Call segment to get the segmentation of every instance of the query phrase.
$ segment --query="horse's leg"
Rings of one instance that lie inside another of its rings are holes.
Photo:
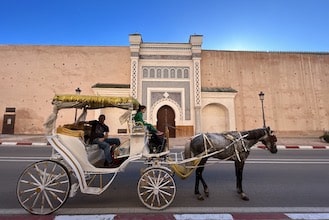
[[[243,172],[244,164],[245,164],[244,161],[235,161],[235,165],[236,179],[236,183],[237,191],[240,195],[242,200],[248,201],[249,199],[247,195],[243,192],[242,183]]]
[[[198,200],[204,200],[203,196],[200,194],[199,189],[199,183],[202,177],[202,167],[198,167],[197,169],[196,167],[196,171],[195,175],[196,173],[195,184],[195,189],[194,193],[197,197]]]
[[[203,176],[202,174],[204,170],[205,167],[204,166],[206,163],[208,159],[209,158],[205,158],[203,159],[202,159],[201,163],[203,164],[201,172],[201,179],[200,179],[203,185],[204,191],[206,197],[209,197],[209,190],[207,185],[204,179],[203,180]]]
[[[207,185],[203,178],[202,173],[204,169],[202,169],[200,179],[203,185],[204,191],[206,197],[209,197],[209,190]]]
[[[203,159],[200,163],[198,168],[196,170],[196,175],[195,190],[195,194],[199,200],[205,200],[199,191],[199,182],[201,181],[202,184],[204,189],[204,192],[207,198],[209,196],[209,192],[208,187],[204,179],[203,178],[202,174],[204,170],[204,164],[206,163],[207,159]]]

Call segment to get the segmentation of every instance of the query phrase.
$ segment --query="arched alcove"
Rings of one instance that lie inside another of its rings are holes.
[[[229,120],[228,111],[226,107],[220,104],[214,103],[210,104],[209,104],[202,108],[201,115],[201,124],[202,132],[221,132],[228,131],[229,129]]]

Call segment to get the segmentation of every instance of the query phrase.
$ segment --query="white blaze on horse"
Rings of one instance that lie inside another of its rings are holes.
[[[276,145],[277,139],[269,127],[263,128],[239,132],[235,131],[224,133],[210,133],[195,135],[185,146],[185,158],[199,157],[202,158],[196,169],[195,194],[199,200],[204,200],[203,196],[199,193],[199,182],[201,182],[203,186],[205,195],[209,197],[209,192],[208,187],[202,175],[204,170],[204,166],[209,158],[210,157],[216,158],[222,160],[229,160],[234,161],[235,165],[236,183],[237,191],[243,200],[249,200],[248,196],[244,192],[242,186],[242,181],[244,164],[249,155],[251,147],[255,145],[258,142],[262,142],[271,153],[277,153],[277,149]]]

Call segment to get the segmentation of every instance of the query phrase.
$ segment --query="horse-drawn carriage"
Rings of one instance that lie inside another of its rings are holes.
[[[48,160],[38,161],[28,166],[19,177],[17,185],[17,195],[19,203],[24,209],[33,214],[45,215],[52,213],[60,208],[68,198],[75,196],[80,188],[81,193],[98,195],[104,192],[112,183],[118,172],[123,172],[130,162],[143,159],[147,165],[138,181],[137,190],[140,201],[147,207],[154,210],[161,210],[167,207],[173,202],[176,192],[176,187],[173,174],[177,173],[182,177],[187,177],[194,168],[202,168],[209,157],[216,157],[220,159],[228,159],[238,161],[237,165],[243,163],[249,152],[249,148],[260,140],[272,152],[276,152],[275,137],[268,128],[258,129],[251,132],[223,134],[206,134],[198,135],[186,144],[185,154],[171,153],[169,149],[169,135],[167,130],[159,147],[155,146],[147,129],[133,121],[133,115],[139,104],[137,100],[130,97],[115,97],[68,95],[56,95],[53,100],[53,111],[45,124],[48,134],[47,139],[53,149],[52,154]],[[88,127],[78,122],[84,121],[89,110],[104,108],[121,108],[127,111],[120,117],[120,121],[127,123],[128,140],[124,142],[114,150],[114,157],[117,163],[117,167],[107,168],[102,167],[103,154],[97,146],[86,143]],[[59,109],[78,108],[84,110],[74,124],[61,126],[57,126],[56,121]],[[242,193],[242,172],[237,187]],[[204,185],[206,194],[208,193],[207,185]],[[200,179],[204,182],[201,175],[195,175]]]

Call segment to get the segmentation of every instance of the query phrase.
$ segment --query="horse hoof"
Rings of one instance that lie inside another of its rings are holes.
[[[203,196],[199,194],[198,196],[197,194],[197,198],[199,201],[203,201],[204,199],[204,197]]]
[[[209,192],[205,192],[205,196],[208,197],[209,197]]]
[[[249,201],[249,197],[244,193],[241,193],[241,199],[245,201]]]

